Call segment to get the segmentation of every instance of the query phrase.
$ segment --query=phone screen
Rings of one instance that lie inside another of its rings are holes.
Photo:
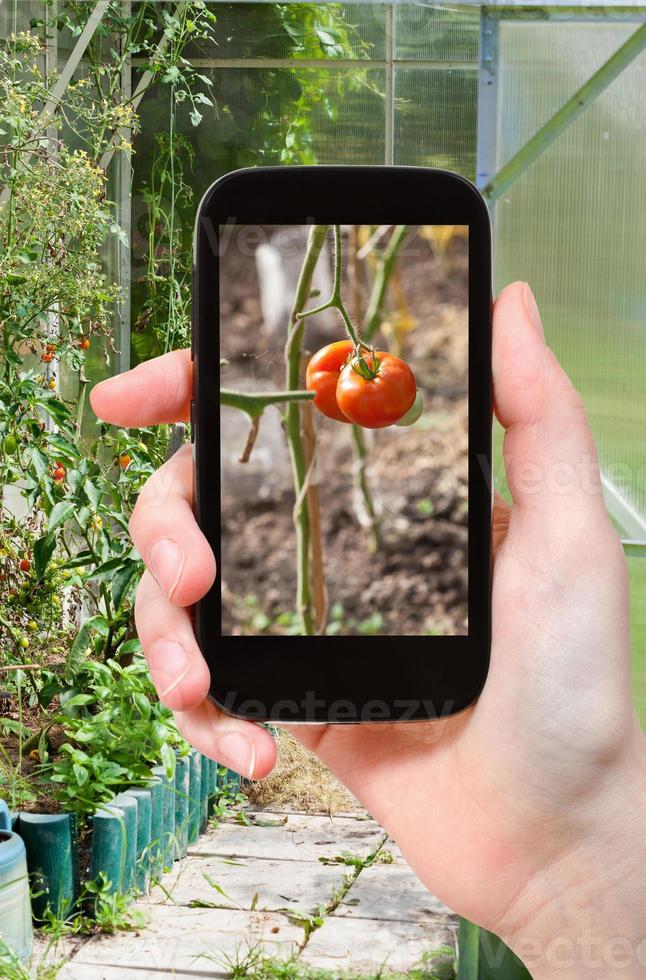
[[[220,412],[220,546],[221,634],[229,636],[468,636],[469,232],[467,225],[231,225],[219,226]]]

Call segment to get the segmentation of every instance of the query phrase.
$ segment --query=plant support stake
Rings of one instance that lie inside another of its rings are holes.
[[[285,426],[292,465],[295,490],[298,504],[295,517],[297,545],[297,609],[301,622],[303,635],[313,635],[314,627],[309,568],[309,519],[307,506],[301,494],[306,478],[307,468],[302,430],[300,407],[297,402],[289,401],[285,413]],[[301,356],[304,321],[298,319],[298,313],[302,310],[310,295],[314,270],[326,240],[328,225],[311,225],[306,251],[298,282],[288,326],[288,336],[285,350],[286,370],[286,387],[288,391],[298,390],[301,370]]]

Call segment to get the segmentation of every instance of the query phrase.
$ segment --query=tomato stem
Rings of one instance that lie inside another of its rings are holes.
[[[382,313],[383,305],[390,279],[393,273],[399,250],[405,239],[409,229],[407,225],[400,225],[395,227],[386,248],[378,262],[378,270],[375,277],[372,291],[363,323],[364,334],[370,341],[382,321]]]
[[[378,372],[379,363],[374,354],[374,349],[360,338],[358,331],[353,325],[344,303],[341,291],[342,269],[342,254],[341,231],[340,225],[333,225],[335,251],[334,256],[334,281],[331,295],[328,301],[313,308],[296,314],[296,319],[299,321],[332,308],[337,310],[341,316],[349,339],[354,344],[356,361],[355,370],[368,380],[374,379]],[[372,354],[372,365],[368,364],[363,354],[364,350]]]

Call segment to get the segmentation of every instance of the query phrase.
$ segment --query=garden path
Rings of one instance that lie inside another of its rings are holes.
[[[346,971],[370,977],[381,972],[407,972],[423,960],[452,960],[457,918],[423,887],[401,857],[398,847],[367,814],[361,811],[331,816],[284,811],[244,811],[249,825],[234,820],[211,829],[136,907],[146,913],[147,925],[139,931],[92,937],[77,949],[59,975],[59,980],[162,980],[170,975],[180,980],[227,978],[236,966],[236,976],[253,976],[265,960],[295,960],[337,976]]]

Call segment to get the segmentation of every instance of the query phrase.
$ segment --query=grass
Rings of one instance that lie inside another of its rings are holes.
[[[0,936],[0,977],[4,980],[55,980],[64,963],[64,959],[55,961],[50,959],[50,946],[46,951],[40,962],[33,967],[24,965]]]
[[[224,967],[231,978],[254,978],[254,980],[383,980],[438,980],[455,980],[455,952],[448,947],[443,947],[427,952],[407,973],[389,971],[385,965],[379,972],[372,974],[357,974],[351,971],[331,971],[312,968],[302,963],[295,957],[279,960],[265,954],[261,944],[238,954],[237,958],[227,958]]]

